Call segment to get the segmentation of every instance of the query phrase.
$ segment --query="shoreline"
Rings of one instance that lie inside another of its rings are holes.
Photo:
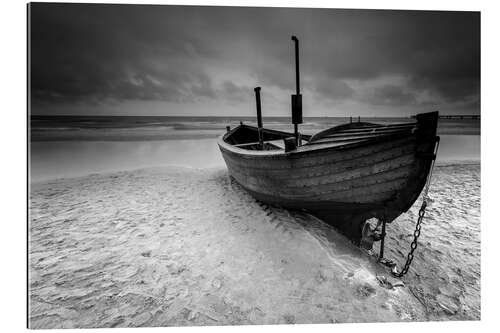
[[[29,186],[37,185],[41,185],[58,181],[77,179],[82,179],[87,177],[104,176],[112,176],[116,174],[127,172],[138,172],[159,169],[163,169],[182,170],[182,169],[198,171],[220,171],[225,170],[227,173],[227,167],[225,166],[199,167],[182,165],[168,164],[166,165],[162,165],[143,167],[132,168],[128,169],[110,170],[99,172],[91,172],[91,173],[67,177],[50,178],[35,180],[29,180]],[[481,160],[450,160],[448,161],[436,161],[435,168],[452,166],[469,165],[481,165]]]

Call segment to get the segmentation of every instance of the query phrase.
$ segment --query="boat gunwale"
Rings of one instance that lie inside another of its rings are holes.
[[[334,150],[341,150],[360,147],[385,141],[389,141],[396,138],[412,137],[416,133],[394,133],[361,139],[358,141],[338,145],[340,144],[333,142],[330,144],[327,142],[308,145],[303,145],[294,150],[286,152],[284,149],[274,150],[268,150],[262,151],[245,149],[229,144],[224,140],[230,135],[231,135],[242,126],[255,127],[247,125],[239,125],[230,131],[223,134],[218,137],[217,142],[220,148],[227,151],[238,155],[245,158],[265,158],[288,157],[298,157],[311,153]],[[293,133],[283,132],[267,129],[265,130],[293,135]]]

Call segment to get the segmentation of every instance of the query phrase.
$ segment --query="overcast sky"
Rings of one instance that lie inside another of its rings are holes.
[[[480,14],[475,12],[448,12],[215,7],[63,4],[36,4],[31,4],[31,96],[32,114],[141,115],[220,115],[229,116],[255,115],[254,86],[262,86],[262,104],[264,116],[286,116],[290,114],[290,94],[294,93],[295,85],[292,33],[300,39],[301,83],[305,116],[402,116],[435,110],[450,114],[478,114],[480,110]]]

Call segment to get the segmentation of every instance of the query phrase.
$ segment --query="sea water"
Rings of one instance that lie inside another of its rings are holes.
[[[127,170],[155,166],[179,166],[196,168],[225,167],[215,139],[226,130],[226,126],[236,127],[240,122],[253,124],[254,119],[245,117],[33,117],[31,121],[30,136],[30,171],[31,181],[80,176],[93,173]],[[438,132],[442,139],[437,161],[441,163],[472,161],[480,161],[480,129],[478,120],[440,120]],[[305,134],[311,134],[347,122],[348,118],[306,118],[304,124],[300,126],[300,131]],[[274,129],[286,131],[293,131],[288,118],[282,117],[266,119],[265,125]],[[413,120],[406,118],[369,118],[361,120],[381,123],[408,122]]]

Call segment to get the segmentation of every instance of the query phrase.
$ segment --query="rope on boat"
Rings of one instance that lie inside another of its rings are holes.
[[[395,266],[393,267],[392,274],[396,277],[402,277],[407,274],[411,264],[414,257],[414,252],[418,245],[418,239],[420,235],[421,231],[421,224],[423,220],[429,200],[428,193],[430,186],[433,170],[438,149],[439,148],[440,138],[441,137],[437,136],[437,141],[434,152],[434,156],[429,173],[424,189],[423,196],[423,201],[419,211],[419,216],[416,225],[414,233],[414,238],[411,244],[410,252],[407,254],[407,258],[403,268],[401,272],[398,272]]]

